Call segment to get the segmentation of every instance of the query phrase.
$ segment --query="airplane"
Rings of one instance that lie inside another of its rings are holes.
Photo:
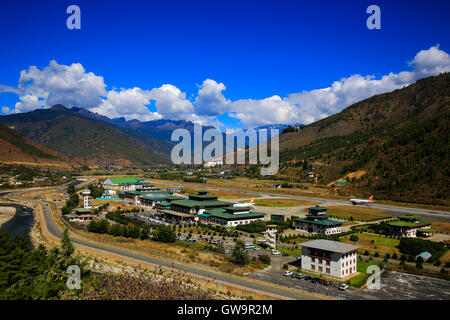
[[[366,199],[351,199],[348,201],[354,205],[363,204],[368,204],[373,202],[373,195],[371,195],[369,199],[365,200]]]
[[[235,207],[240,207],[244,208],[248,207],[251,208],[256,209],[254,205],[254,198],[252,198],[250,202],[246,203],[237,203],[232,206]]]

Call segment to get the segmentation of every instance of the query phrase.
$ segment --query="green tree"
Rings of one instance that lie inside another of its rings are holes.
[[[249,258],[247,253],[245,250],[245,243],[239,240],[237,241],[232,253],[232,261],[237,264],[240,265],[244,265],[249,263]]]
[[[175,233],[170,226],[160,224],[155,227],[155,229],[153,233],[153,240],[161,242],[170,243],[172,243],[176,241],[176,235]]]

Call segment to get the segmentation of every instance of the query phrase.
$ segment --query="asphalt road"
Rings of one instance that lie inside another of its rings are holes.
[[[350,300],[446,300],[450,300],[450,282],[445,280],[420,276],[388,271],[381,274],[380,279],[381,289],[357,289],[350,287],[343,291],[331,286],[327,286],[302,279],[294,279],[283,275],[284,271],[276,270],[263,270],[247,276],[251,278],[274,283],[287,287],[318,293],[332,298]]]
[[[302,200],[309,201],[316,201],[324,204],[333,205],[343,205],[352,206],[352,204],[346,201],[302,196],[288,195],[273,193],[269,193],[253,191],[248,191],[214,187],[208,186],[202,186],[187,184],[147,180],[150,182],[157,184],[185,187],[190,187],[200,189],[219,191],[238,193],[253,195],[268,196],[279,198]],[[412,213],[421,215],[427,217],[431,220],[438,220],[444,222],[450,222],[450,212],[427,209],[412,208],[406,207],[395,206],[373,203],[371,203],[369,207],[379,209],[383,209],[387,211],[395,212],[404,214],[405,213]]]
[[[265,284],[247,280],[243,277],[228,276],[226,275],[204,270],[199,268],[178,264],[171,263],[171,262],[148,256],[133,253],[116,247],[112,247],[99,243],[90,242],[77,239],[71,238],[72,243],[100,250],[122,256],[126,258],[130,258],[157,265],[176,269],[185,272],[240,286],[284,297],[288,299],[303,300],[310,300],[325,299],[317,295],[312,295],[307,293],[303,293],[291,290],[277,287],[269,283]],[[54,220],[51,210],[42,201],[32,200],[28,200],[26,201],[43,206],[44,219],[49,233],[55,237],[60,239],[62,235],[62,232]],[[18,191],[14,191],[13,194],[18,193]]]

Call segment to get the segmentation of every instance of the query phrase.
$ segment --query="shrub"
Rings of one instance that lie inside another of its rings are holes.
[[[440,266],[441,265],[441,261],[439,260],[438,260],[434,262],[435,267],[436,266]]]
[[[444,244],[442,243],[416,238],[402,238],[398,247],[401,253],[407,254],[415,256],[425,251],[429,252],[432,254],[438,251],[444,250]]]
[[[374,257],[379,257],[379,253],[377,252],[375,252]]]
[[[397,253],[395,253],[392,255],[392,259],[398,259],[398,257]]]
[[[365,256],[369,256],[370,254],[368,250],[367,249],[364,253]]]
[[[233,250],[232,255],[232,261],[237,264],[240,265],[244,265],[248,263],[249,262],[249,258],[247,253],[245,250],[245,246],[244,242],[240,241],[236,241],[236,244]]]
[[[259,261],[267,265],[269,265],[271,262],[271,257],[268,255],[260,255],[259,257]]]
[[[176,241],[176,235],[175,233],[170,226],[162,225],[157,225],[153,233],[153,240],[161,242],[170,243],[172,243]]]
[[[352,234],[349,239],[350,241],[355,242],[359,241],[359,240],[358,236],[357,236],[353,234]]]

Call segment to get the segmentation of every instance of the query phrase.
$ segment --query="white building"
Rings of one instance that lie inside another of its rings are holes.
[[[86,189],[82,191],[83,198],[84,202],[84,208],[87,209],[92,208],[89,205],[89,200],[90,190]]]
[[[301,268],[306,271],[317,273],[336,278],[345,278],[357,272],[357,246],[352,245],[339,242],[321,239],[306,242],[301,244],[302,245]]]
[[[266,239],[266,243],[270,249],[276,249],[276,235],[277,231],[276,226],[268,226],[268,228],[264,234],[264,236]]]
[[[236,226],[242,224],[248,224],[260,220],[264,220],[264,213],[258,212],[250,212],[249,208],[241,207],[225,207],[223,208],[208,209],[197,215],[198,220],[204,223],[208,223],[215,224],[223,226],[230,227]]]

